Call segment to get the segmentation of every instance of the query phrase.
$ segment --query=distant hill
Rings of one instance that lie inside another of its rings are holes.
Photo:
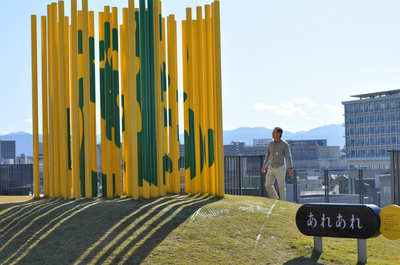
[[[6,135],[1,135],[0,138],[3,141],[12,141],[12,140],[16,141],[16,155],[18,156],[22,153],[24,153],[28,155],[28,156],[32,156],[33,154],[33,138],[31,134],[24,132],[19,132],[15,133],[11,133]],[[42,135],[39,135],[39,140],[41,143],[42,139]]]
[[[330,125],[327,125],[315,128],[308,131],[300,131],[295,133],[287,131],[283,131],[283,139],[288,140],[300,140],[323,139],[327,139],[327,144],[330,146],[339,146],[342,148],[344,145],[344,128],[343,124],[334,124]],[[224,144],[228,144],[233,141],[241,141],[246,143],[246,145],[253,145],[253,139],[263,139],[267,138],[272,139],[272,133],[273,129],[269,129],[262,127],[256,127],[252,128],[246,127],[242,127],[234,130],[224,131]]]
[[[283,139],[288,140],[298,140],[321,139],[327,139],[328,145],[331,146],[339,146],[342,148],[344,145],[344,128],[343,124],[333,124],[331,125],[327,125],[315,128],[308,131],[300,131],[295,133],[287,131],[284,131],[283,135]],[[267,138],[272,139],[272,129],[261,127],[256,127],[252,128],[246,127],[241,127],[234,130],[228,130],[224,131],[224,144],[229,144],[233,141],[241,141],[246,143],[246,145],[253,145],[253,139],[263,139]],[[33,148],[32,135],[25,132],[18,132],[16,133],[12,133],[0,136],[1,140],[5,141],[8,140],[15,140],[16,142],[17,156],[24,152],[28,155],[33,155]],[[184,142],[183,134],[180,134],[181,143]],[[39,141],[42,141],[42,135],[39,135]],[[97,141],[100,142],[100,136],[97,136]]]

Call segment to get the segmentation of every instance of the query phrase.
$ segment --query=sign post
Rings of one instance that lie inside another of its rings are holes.
[[[379,214],[381,210],[378,206],[374,205],[344,204],[331,204],[324,203],[320,204],[306,204],[301,206],[297,212],[296,217],[296,224],[300,232],[305,235],[314,237],[314,250],[322,253],[322,237],[355,238],[358,240],[358,261],[365,263],[367,259],[366,240],[368,238],[380,236],[380,227],[381,223]],[[399,233],[400,231],[400,223],[399,225]]]

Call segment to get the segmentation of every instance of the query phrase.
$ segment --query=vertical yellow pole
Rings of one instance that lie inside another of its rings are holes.
[[[66,105],[67,129],[67,197],[71,197],[71,185],[72,167],[71,169],[72,164],[71,159],[72,159],[71,140],[71,111],[70,113],[71,107],[70,102],[71,94],[70,81],[71,83],[70,76],[70,36],[69,17],[65,16],[64,22],[65,42],[65,79],[66,97],[65,102],[66,100]]]
[[[193,43],[192,41],[193,49],[193,80],[193,101],[194,103],[193,107],[195,123],[194,122],[195,128],[195,155],[196,173],[196,177],[191,181],[195,183],[195,193],[201,193],[201,184],[200,167],[201,169],[200,160],[201,155],[200,148],[200,120],[199,109],[200,105],[199,92],[200,88],[199,86],[198,55],[197,51],[199,47],[198,46],[197,21],[193,19],[192,25]]]
[[[71,73],[72,75],[72,59],[71,55],[72,51],[71,46],[71,32],[72,28],[70,24],[66,22],[66,26],[68,29],[68,34],[69,56],[69,88],[68,108],[69,112],[69,136],[68,140],[70,152],[69,163],[69,171],[70,189],[71,193],[70,196],[73,196],[73,189],[74,185],[72,173],[72,158],[73,154],[72,135],[73,131],[72,112],[72,78]],[[65,18],[68,19],[68,17]]]
[[[116,7],[112,7],[112,16],[111,27],[113,32],[112,35],[112,40],[113,44],[112,47],[113,53],[112,57],[113,63],[113,77],[114,79],[114,72],[119,71],[119,58],[118,47],[114,47],[114,43],[115,39],[118,39],[118,36],[114,36],[115,31],[118,31],[118,11]],[[115,194],[118,198],[122,195],[121,186],[122,186],[121,179],[121,149],[119,148],[120,144],[114,143],[114,157],[115,183],[116,187],[115,190]],[[114,115],[115,119],[114,125],[115,124],[114,139],[120,139],[119,132],[120,134],[120,129],[116,127],[118,127],[120,123],[120,116]],[[113,89],[115,89],[115,95],[117,98],[117,103],[120,105],[115,106],[115,110],[117,110],[121,107],[120,102],[119,88],[114,86]],[[113,83],[115,85],[120,82],[115,83],[117,81],[113,79]]]
[[[131,142],[131,106],[130,101],[131,93],[129,85],[130,81],[129,68],[129,33],[130,29],[129,20],[129,9],[124,7],[123,12],[123,33],[121,29],[121,36],[124,36],[121,39],[121,68],[122,76],[124,76],[124,80],[122,80],[124,99],[123,113],[125,127],[123,130],[124,135],[123,136],[123,146],[125,150],[124,169],[124,187],[126,196],[132,197],[132,169],[131,165],[132,161]]]
[[[95,74],[95,67],[94,57],[95,59],[94,50],[94,12],[90,10],[89,15],[89,44],[93,47],[89,49],[90,54],[89,57],[89,67],[90,84],[89,95],[90,101],[89,99],[90,109],[90,123],[91,131],[90,129],[91,135],[90,137],[91,141],[90,146],[91,150],[90,154],[91,162],[91,178],[92,186],[91,184],[92,192],[92,196],[97,196],[97,171],[98,173],[97,166],[97,146],[96,123],[96,111]]]
[[[154,0],[154,33],[155,65],[155,78],[156,100],[156,108],[157,116],[156,114],[157,125],[156,129],[157,137],[157,172],[156,174],[157,178],[158,188],[157,192],[152,193],[157,196],[162,194],[163,178],[163,164],[164,144],[163,140],[164,128],[164,121],[162,97],[161,84],[161,68],[160,39],[160,30],[159,9],[159,5],[158,0]],[[151,185],[156,189],[155,185]]]
[[[190,185],[191,193],[196,193],[197,191],[196,182],[195,182],[197,175],[196,142],[196,121],[197,123],[195,112],[195,99],[194,90],[195,92],[194,83],[194,58],[195,54],[193,44],[193,39],[194,35],[192,30],[193,26],[192,16],[192,12],[191,8],[186,8],[186,41],[188,58],[187,62],[188,66],[187,68],[188,88],[189,110],[189,138],[190,142],[189,146],[190,158]]]
[[[49,161],[50,165],[49,186],[49,196],[54,199],[55,191],[55,185],[54,187],[55,179],[54,177],[55,173],[55,156],[54,149],[55,145],[54,138],[54,133],[55,127],[53,114],[54,110],[53,77],[53,33],[52,26],[53,28],[52,11],[52,5],[47,5],[48,29],[48,57],[49,73],[48,71],[49,83],[48,85],[49,89],[49,148]]]
[[[42,48],[41,52],[42,58],[42,104],[43,126],[43,189],[45,197],[49,196],[49,152],[48,139],[49,135],[48,130],[48,98],[47,77],[48,79],[47,72],[47,27],[46,16],[41,16],[41,38]]]
[[[52,27],[53,35],[52,33],[53,43],[53,47],[52,51],[53,55],[53,95],[54,99],[53,110],[54,142],[54,197],[59,198],[61,197],[61,182],[60,180],[61,170],[60,141],[60,129],[61,125],[60,114],[60,92],[59,83],[59,50],[58,27],[57,3],[52,3],[52,17],[53,23]]]
[[[127,8],[123,8],[123,23],[120,27],[120,58],[121,68],[120,72],[121,76],[121,105],[122,127],[122,160],[123,168],[122,166],[123,172],[122,177],[123,181],[122,185],[123,189],[123,193],[128,196],[127,191],[127,168],[126,168],[128,160],[127,159],[127,137],[126,132],[128,124],[128,118],[127,109],[130,107],[126,104],[126,100],[128,96],[126,89],[126,84],[127,78],[126,71],[125,44],[126,46],[125,39],[125,33],[124,29],[126,28],[127,12]]]
[[[105,154],[106,164],[106,168],[107,198],[114,198],[113,189],[113,165],[112,161],[113,153],[112,155],[113,149],[112,147],[113,143],[113,138],[111,132],[111,139],[106,139],[106,150],[101,154]],[[107,67],[111,67],[111,51],[112,49],[110,45],[106,51],[105,65],[106,69],[105,73],[106,79],[111,80],[111,73],[107,72]],[[106,113],[106,118],[112,115],[108,97],[112,95],[107,91],[111,89],[111,81],[106,81],[106,95],[107,93],[106,102],[106,110],[111,113]],[[105,5],[104,12],[104,18],[105,24],[111,25],[110,20],[111,19],[110,12],[110,7]],[[112,123],[112,118],[108,118],[106,122],[108,127],[112,127],[112,125],[108,125],[108,123]],[[110,36],[111,28],[110,26],[108,32],[105,31],[104,34]],[[107,45],[107,40],[106,40],[105,44]],[[109,40],[111,44],[111,42],[109,36]]]
[[[126,77],[125,72],[125,64],[124,51],[125,47],[124,32],[124,25],[120,25],[119,27],[120,37],[120,53],[121,59],[120,57],[121,68],[120,72],[121,76],[121,110],[122,132],[122,147],[121,145],[122,151],[122,185],[123,189],[121,193],[126,194],[126,167],[127,159],[126,146],[127,142],[126,135],[125,129],[126,131],[126,109],[127,107],[125,103],[125,99],[126,95],[125,88]]]
[[[165,162],[165,166],[163,170],[165,176],[163,182],[161,195],[166,195],[167,184],[170,191],[169,182],[170,184],[169,165],[169,152],[168,133],[169,129],[168,122],[169,121],[168,114],[168,95],[167,91],[168,87],[167,82],[167,69],[166,62],[167,64],[166,51],[166,33],[165,35],[166,30],[165,25],[166,25],[165,18],[162,18],[162,24],[161,22],[162,30],[162,43],[161,41],[162,60],[161,64],[162,74],[163,82],[162,80],[163,87],[162,94],[163,92],[164,106],[164,112],[163,110],[164,118],[164,132],[163,139],[164,145],[163,154]],[[160,11],[160,19],[161,17],[161,0],[159,9]]]
[[[206,184],[205,180],[208,176],[206,169],[205,152],[206,154],[205,145],[205,133],[206,129],[205,122],[205,103],[206,105],[204,86],[204,61],[203,54],[204,56],[203,48],[203,26],[202,11],[202,7],[198,6],[196,10],[197,19],[196,23],[197,29],[197,55],[198,89],[198,109],[197,109],[199,120],[199,148],[198,155],[199,153],[200,187],[200,192],[204,194],[207,193]]]
[[[137,73],[136,60],[137,60],[136,53],[136,45],[135,30],[137,26],[135,20],[135,13],[134,0],[129,0],[129,16],[128,20],[129,24],[128,28],[129,46],[129,68],[129,84],[130,96],[129,100],[130,110],[130,125],[129,129],[130,139],[130,146],[128,146],[130,155],[130,159],[128,165],[128,172],[130,176],[131,180],[131,188],[132,198],[137,199],[139,198],[138,173],[137,141],[137,124],[135,118],[137,115],[136,108],[137,110],[137,96],[136,77]]]
[[[183,87],[184,91],[183,95],[184,105],[184,129],[185,135],[184,133],[185,154],[184,158],[185,158],[185,193],[191,193],[190,170],[191,161],[190,156],[190,140],[189,131],[190,133],[189,118],[190,107],[189,102],[189,88],[188,65],[189,56],[188,58],[187,32],[187,21],[182,21],[182,40],[183,70]]]
[[[223,127],[222,104],[222,94],[221,71],[221,50],[220,27],[220,2],[215,0],[214,5],[214,37],[215,47],[214,49],[215,53],[215,70],[216,88],[215,86],[216,94],[216,125],[217,139],[216,150],[218,150],[218,154],[217,158],[218,162],[217,167],[218,187],[217,196],[223,197],[225,192],[224,181],[224,166],[223,143]]]
[[[79,157],[79,168],[80,192],[81,196],[85,197],[86,188],[85,187],[85,163],[86,165],[85,156],[85,150],[84,127],[84,111],[83,107],[84,103],[84,83],[83,78],[84,80],[83,67],[84,69],[83,60],[83,48],[82,41],[83,43],[82,35],[83,29],[82,16],[82,12],[80,9],[78,12],[78,69],[78,92],[79,102],[78,100],[79,106],[79,123],[80,127],[79,142],[80,146]]]
[[[177,193],[181,193],[181,187],[180,182],[181,184],[180,169],[180,164],[181,159],[180,154],[180,141],[179,134],[180,130],[179,128],[180,124],[179,119],[179,101],[178,90],[179,92],[178,85],[178,62],[177,57],[178,53],[177,46],[177,23],[174,17],[174,33],[175,45],[174,49],[175,55],[175,70],[176,90],[176,106],[177,118],[176,122],[177,134],[177,147],[176,155],[178,160],[177,163],[176,167],[175,167],[178,172],[176,176],[179,179],[174,181],[176,181],[174,187],[175,192]]]
[[[59,0],[59,65],[59,82],[60,104],[60,153],[61,163],[60,161],[61,169],[61,189],[63,198],[68,198],[68,189],[67,191],[68,184],[68,180],[67,176],[68,170],[68,162],[67,155],[68,151],[67,146],[67,135],[66,100],[67,94],[66,96],[65,77],[65,34],[64,29],[65,25],[64,8],[64,2]]]
[[[208,158],[209,173],[208,184],[208,192],[214,195],[216,194],[215,179],[215,157],[214,134],[214,110],[213,81],[213,74],[212,51],[212,39],[211,16],[211,6],[206,4],[205,9],[205,18],[206,16],[205,25],[205,43],[206,48],[205,61],[207,93],[207,117],[208,127],[207,125],[208,132],[207,137],[208,141]]]
[[[77,0],[71,0],[71,86],[72,94],[71,98],[72,106],[72,121],[73,125],[72,140],[73,149],[72,160],[72,173],[74,182],[73,192],[74,192],[73,196],[77,199],[81,198],[80,179],[80,132],[81,126],[79,118],[79,98],[78,75],[78,44],[77,35],[78,33]]]
[[[34,197],[39,199],[40,195],[40,187],[39,164],[39,143],[38,120],[38,84],[37,49],[37,27],[36,14],[31,16],[32,52],[32,99],[33,133],[33,148],[34,154],[33,159],[34,169],[33,173],[34,187]]]
[[[169,140],[170,148],[169,146],[171,161],[172,159],[172,171],[170,175],[170,192],[175,193],[180,193],[180,168],[179,161],[180,157],[179,150],[179,145],[178,136],[179,132],[178,125],[179,127],[178,116],[178,101],[177,94],[178,90],[177,83],[177,60],[176,41],[177,43],[176,35],[176,31],[175,26],[176,24],[174,15],[170,15],[167,20],[168,34],[168,71],[170,80],[168,94],[169,92],[169,106],[171,115],[170,116],[170,124],[171,126],[169,136]]]
[[[105,104],[106,100],[105,95],[105,67],[107,58],[106,53],[104,49],[105,42],[104,29],[104,23],[105,21],[104,16],[104,12],[99,12],[99,31],[100,53],[100,89],[101,111],[101,165],[102,181],[103,197],[105,194],[105,186],[106,186],[104,177],[106,176],[106,123],[105,116],[106,118],[105,109]]]
[[[83,106],[84,122],[84,138],[85,160],[85,197],[90,199],[92,196],[92,176],[90,159],[91,141],[90,111],[90,90],[89,67],[89,25],[88,4],[88,0],[82,0],[82,8],[83,36],[83,74],[84,102]]]
[[[208,156],[209,150],[209,144],[208,129],[209,125],[208,118],[208,104],[209,106],[208,97],[207,72],[206,57],[206,30],[206,23],[205,19],[202,20],[203,36],[202,46],[203,58],[203,82],[204,104],[203,109],[204,119],[203,140],[204,162],[204,166],[203,170],[204,176],[204,181],[203,179],[204,185],[205,193],[210,193],[209,184],[209,154]]]

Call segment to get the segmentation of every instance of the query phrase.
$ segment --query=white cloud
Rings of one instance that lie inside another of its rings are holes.
[[[287,117],[291,117],[297,115],[303,117],[307,119],[310,119],[306,112],[306,109],[311,109],[317,106],[315,103],[306,98],[300,97],[302,98],[296,98],[292,101],[290,101],[284,104],[281,104],[281,108],[275,111],[275,114],[282,115]]]
[[[284,107],[279,109],[274,112],[276,114],[288,117],[290,117],[297,114],[298,115],[305,117],[307,116],[305,112],[305,111],[300,108],[298,108]]]
[[[327,110],[328,111],[333,114],[342,115],[343,113],[343,108],[334,106],[327,104],[323,107],[323,108]]]
[[[306,98],[296,98],[292,101],[290,101],[285,104],[283,104],[281,105],[285,108],[301,108],[299,109],[307,108],[311,108],[316,106],[316,104],[315,103],[311,101]]]
[[[267,105],[264,103],[254,103],[252,107],[255,110],[271,110],[276,109],[276,106],[268,105]]]
[[[264,103],[254,103],[252,107],[253,109],[258,110],[273,110],[275,114],[287,117],[300,116],[306,119],[311,119],[307,113],[307,112],[314,108],[313,112],[318,111],[314,109],[317,105],[317,104],[306,98],[302,97],[298,98],[296,98],[291,101],[284,103],[279,106],[268,105]]]
[[[24,121],[28,123],[32,123],[32,119],[25,119]]]

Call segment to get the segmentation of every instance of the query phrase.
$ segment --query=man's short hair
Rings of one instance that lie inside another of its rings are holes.
[[[276,132],[281,134],[280,137],[282,137],[283,131],[284,130],[280,127],[276,127],[274,128],[278,131]]]

